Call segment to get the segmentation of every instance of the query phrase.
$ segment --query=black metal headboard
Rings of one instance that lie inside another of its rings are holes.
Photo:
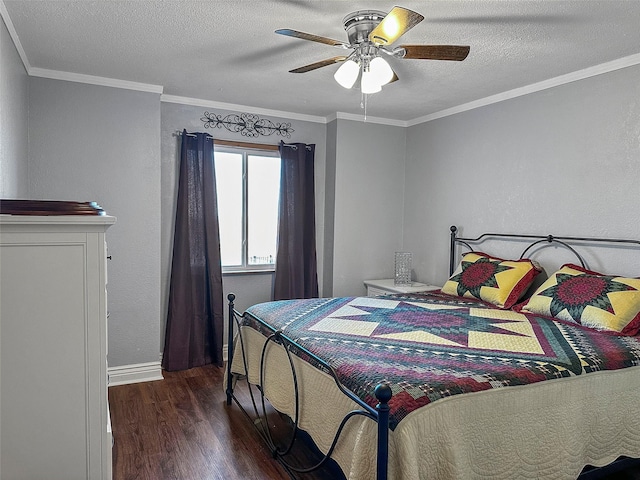
[[[589,237],[575,237],[544,235],[485,233],[475,238],[466,238],[457,236],[457,226],[451,226],[450,263],[450,276],[454,271],[457,264],[455,260],[455,247],[460,244],[473,251],[472,244],[476,244],[491,238],[500,239],[531,240],[520,256],[522,259],[535,245],[556,243],[563,246],[572,252],[576,256],[583,268],[588,268],[582,256],[573,248],[572,243],[588,243],[621,244],[635,246],[640,246],[640,240],[612,239]]]

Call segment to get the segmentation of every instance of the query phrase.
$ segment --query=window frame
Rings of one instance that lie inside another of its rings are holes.
[[[248,198],[249,194],[248,187],[248,158],[250,155],[270,157],[281,159],[280,153],[277,146],[253,144],[245,142],[221,141],[214,141],[214,160],[216,152],[224,152],[236,154],[241,154],[242,158],[242,232],[241,249],[242,265],[226,266],[221,266],[223,274],[273,273],[275,270],[275,257],[273,264],[261,264],[249,265],[249,214],[248,210],[249,206]]]

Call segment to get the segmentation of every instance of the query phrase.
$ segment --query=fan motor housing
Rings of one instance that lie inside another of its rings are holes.
[[[384,19],[387,14],[385,12],[374,10],[362,10],[351,13],[344,17],[343,22],[344,27],[351,45],[358,45],[364,42],[368,42],[369,33]]]

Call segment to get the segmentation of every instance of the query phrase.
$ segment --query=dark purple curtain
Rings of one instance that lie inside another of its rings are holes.
[[[318,291],[315,228],[314,160],[315,145],[295,144],[285,144],[281,141],[279,150],[281,157],[281,180],[279,210],[278,245],[276,259],[274,286],[274,300],[301,298],[318,298]]]
[[[168,371],[182,370],[211,363],[222,366],[223,326],[223,296],[214,159],[213,139],[205,133],[188,134],[183,130],[173,253],[168,312],[163,357],[163,367]]]

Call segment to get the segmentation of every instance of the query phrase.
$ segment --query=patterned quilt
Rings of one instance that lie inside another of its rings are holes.
[[[640,365],[640,338],[609,335],[527,314],[494,308],[482,302],[435,293],[416,295],[399,295],[387,297],[355,297],[281,301],[259,304],[248,309],[243,321],[250,326],[267,333],[252,317],[257,317],[277,329],[325,361],[333,368],[342,384],[371,406],[377,405],[372,389],[380,382],[389,383],[394,395],[390,402],[390,428],[394,429],[403,418],[414,410],[437,400],[453,395],[532,383],[564,377],[582,375],[601,370],[611,370]]]

